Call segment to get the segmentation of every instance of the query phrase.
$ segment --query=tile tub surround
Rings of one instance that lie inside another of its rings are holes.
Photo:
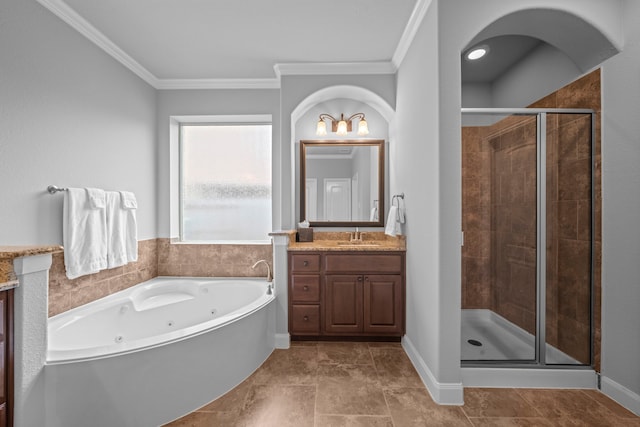
[[[462,308],[490,308],[531,333],[535,323],[535,292],[531,292],[535,280],[535,215],[526,215],[528,204],[535,200],[535,175],[527,174],[525,164],[535,165],[535,148],[531,126],[524,118],[510,117],[490,127],[470,127],[462,129],[463,183],[463,228],[465,232],[465,244],[462,255]],[[583,116],[557,116],[549,122],[547,133],[547,265],[547,342],[585,363],[589,359],[588,338],[589,329],[588,308],[588,293],[577,285],[588,280],[589,214],[588,174],[589,170],[588,147],[579,143],[588,127]],[[594,367],[600,369],[601,215],[600,91],[600,71],[596,70],[531,105],[535,108],[589,108],[596,111],[596,127],[594,161],[595,200],[594,275],[595,306],[594,311]],[[516,281],[528,283],[529,292],[523,292],[509,284]],[[512,207],[501,202],[505,199],[511,201]],[[497,177],[492,171],[500,171]]]
[[[253,244],[249,245],[233,244],[197,244],[171,243],[171,239],[159,238],[140,241],[138,245],[138,261],[127,265],[70,280],[65,275],[63,253],[54,254],[50,272],[49,293],[49,316],[55,315],[127,288],[157,276],[218,277],[266,277],[266,271],[263,265],[254,269],[250,268],[257,260],[264,259],[272,264],[272,244]]]
[[[138,261],[111,269],[104,270],[97,273],[83,276],[71,280],[66,277],[64,263],[64,253],[58,253],[53,255],[52,265],[49,274],[49,313],[50,317],[101,298],[157,276],[157,239],[138,241]]]
[[[167,427],[243,426],[248,427],[291,426],[302,427],[348,426],[387,427],[422,426],[556,426],[560,425],[603,426],[640,426],[640,418],[625,409],[596,390],[464,388],[464,406],[444,406],[434,403],[399,343],[312,342],[293,343],[289,350],[275,350],[263,365],[245,381],[222,397],[171,423]]]

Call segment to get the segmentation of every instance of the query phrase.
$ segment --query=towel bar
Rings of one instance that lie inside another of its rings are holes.
[[[47,191],[51,194],[54,194],[58,192],[64,191],[68,191],[68,188],[64,188],[58,187],[55,185],[50,185],[47,187]]]

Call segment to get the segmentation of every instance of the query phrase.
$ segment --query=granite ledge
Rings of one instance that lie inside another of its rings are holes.
[[[62,252],[63,250],[62,246],[56,245],[29,245],[27,246],[0,246],[0,291],[12,288],[18,285],[18,281],[13,268],[13,259],[21,257]]]
[[[363,242],[356,244],[349,244],[350,232],[318,232],[314,233],[314,241],[310,242],[295,242],[295,233],[288,247],[288,251],[327,251],[372,252],[406,251],[406,241],[405,236],[400,236],[394,237],[386,235],[382,232],[362,232]]]

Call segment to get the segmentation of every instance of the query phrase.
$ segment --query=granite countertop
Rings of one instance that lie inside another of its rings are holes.
[[[393,237],[385,235],[383,232],[368,232],[366,231],[362,232],[362,241],[354,242],[350,242],[350,232],[314,232],[314,238],[313,242],[295,242],[295,233],[292,234],[288,249],[291,251],[310,251],[314,250],[331,251],[348,251],[369,252],[392,251],[406,251],[406,241],[404,236]]]
[[[17,278],[13,269],[13,259],[21,257],[60,252],[64,249],[58,245],[30,245],[28,246],[0,246],[0,291],[9,288],[17,286],[18,283]]]

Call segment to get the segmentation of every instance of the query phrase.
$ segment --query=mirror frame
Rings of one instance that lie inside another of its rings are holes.
[[[384,227],[385,207],[384,199],[385,193],[385,140],[301,140],[300,143],[300,213],[300,221],[304,220],[306,216],[305,199],[306,201],[306,153],[307,147],[330,146],[369,146],[378,147],[378,221],[313,221],[309,223],[311,227]]]

